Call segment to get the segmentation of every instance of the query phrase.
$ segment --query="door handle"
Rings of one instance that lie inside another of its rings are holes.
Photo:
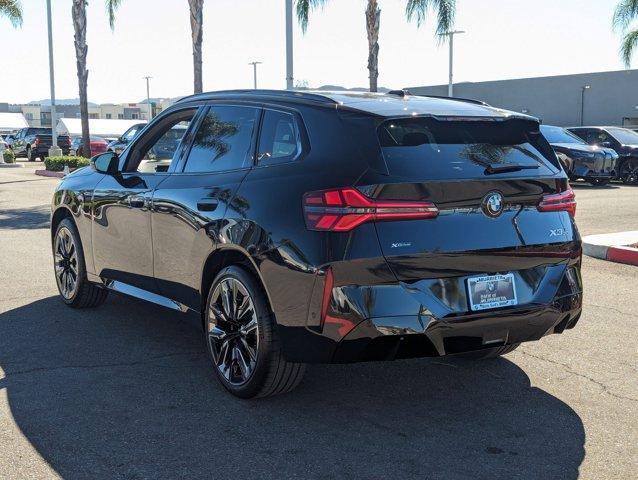
[[[136,195],[132,195],[127,197],[127,201],[130,207],[137,208],[144,208],[146,205],[146,201],[145,197]]]
[[[218,201],[217,199],[209,198],[203,198],[205,199],[200,199],[197,203],[197,209],[200,211],[210,212],[216,210],[216,209],[218,205]]]

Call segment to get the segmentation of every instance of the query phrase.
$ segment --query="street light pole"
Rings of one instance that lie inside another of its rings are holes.
[[[291,90],[294,86],[293,79],[294,81],[293,68],[293,0],[285,0],[286,33],[286,89]]]
[[[261,64],[263,62],[257,61],[253,61],[248,64],[253,66],[254,82],[254,89],[257,89],[257,65]]]
[[[148,118],[149,123],[153,116],[152,113],[152,106],[150,100],[150,83],[149,81],[154,77],[148,76],[146,76],[142,78],[146,80],[147,98],[148,108]]]
[[[453,97],[453,71],[454,39],[454,35],[461,34],[465,33],[465,31],[460,31],[451,31],[440,34],[448,37],[449,41],[449,72],[448,95],[449,97]]]
[[[581,108],[580,125],[584,127],[584,109],[585,91],[591,88],[591,86],[590,85],[586,85],[581,87]]]
[[[56,114],[55,91],[54,68],[53,48],[52,25],[51,0],[47,0],[47,17],[48,39],[49,60],[50,80],[51,119],[52,139],[52,146],[50,147],[49,154],[51,156],[61,155],[62,153],[58,145],[56,127]]]

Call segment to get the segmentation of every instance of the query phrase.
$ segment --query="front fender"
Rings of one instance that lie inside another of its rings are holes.
[[[93,192],[95,188],[105,176],[90,169],[82,169],[83,171],[65,177],[57,187],[53,195],[51,207],[51,231],[52,237],[58,224],[64,217],[72,218],[79,233],[87,271],[90,275],[95,271],[94,267],[92,237],[92,212]]]

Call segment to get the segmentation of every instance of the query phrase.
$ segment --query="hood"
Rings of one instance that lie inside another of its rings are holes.
[[[552,143],[551,145],[557,153],[559,152],[573,157],[582,158],[608,157],[613,155],[600,147],[587,145],[574,143]]]
[[[601,147],[586,145],[588,144],[568,143],[551,143],[551,146],[556,149],[563,151],[563,150],[567,151],[568,150],[582,152],[595,152],[602,151]]]

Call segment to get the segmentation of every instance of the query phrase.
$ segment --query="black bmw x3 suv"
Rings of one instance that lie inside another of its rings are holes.
[[[288,392],[300,382],[306,363],[366,361],[455,354],[484,359],[510,352],[520,344],[574,327],[581,313],[581,242],[574,220],[576,202],[566,176],[534,118],[466,101],[412,96],[402,91],[387,94],[274,91],[257,90],[208,93],[184,98],[153,120],[120,154],[109,152],[92,158],[92,165],[65,176],[53,196],[51,230],[56,279],[63,300],[71,307],[93,307],[102,303],[109,291],[120,292],[181,311],[201,314],[206,347],[215,373],[225,388],[243,398]],[[169,150],[152,148],[179,125],[182,135]]]

